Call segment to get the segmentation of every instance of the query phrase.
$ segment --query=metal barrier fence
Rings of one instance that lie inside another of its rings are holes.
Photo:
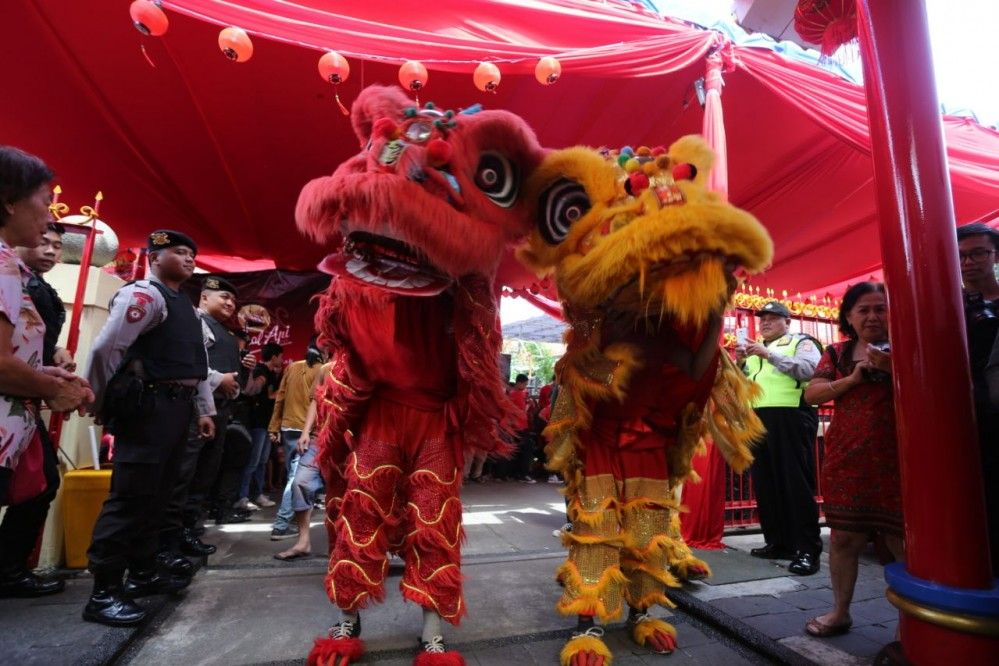
[[[749,470],[742,474],[735,473],[730,467],[726,470],[726,485],[724,523],[725,529],[755,526],[759,524],[756,499]],[[824,458],[824,434],[832,418],[833,410],[831,405],[818,407],[819,427],[814,446],[816,500],[821,514],[823,502],[821,483],[821,471]]]

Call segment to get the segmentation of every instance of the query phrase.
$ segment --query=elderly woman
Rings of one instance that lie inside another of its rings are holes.
[[[45,327],[26,290],[31,274],[15,252],[14,247],[37,247],[52,219],[49,209],[51,194],[49,183],[53,175],[41,160],[11,147],[0,146],[0,506],[11,504],[0,526],[0,597],[41,595],[61,591],[62,581],[44,581],[28,571],[27,562],[45,520],[52,494],[44,492],[58,482],[53,450],[45,450],[38,433],[38,413],[43,400],[54,411],[69,411],[94,398],[84,382],[64,369],[41,366]],[[23,483],[26,474],[17,475],[18,464],[32,446],[33,463],[44,458],[45,464],[32,468],[33,483]],[[38,478],[42,469],[46,478]]]
[[[835,401],[834,418],[825,436],[826,452],[822,473],[825,520],[831,528],[830,571],[835,605],[830,612],[812,619],[806,624],[805,631],[813,636],[827,637],[846,633],[852,624],[849,611],[858,572],[858,559],[873,534],[882,534],[889,549],[897,560],[903,560],[901,499],[889,354],[881,350],[888,336],[888,315],[883,283],[865,282],[849,287],[840,308],[840,330],[849,340],[830,345],[825,351],[803,397],[812,405]]]

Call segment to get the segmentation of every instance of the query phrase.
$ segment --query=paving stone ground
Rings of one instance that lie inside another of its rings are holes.
[[[91,581],[85,572],[71,572],[66,593],[39,600],[0,600],[0,652],[4,663],[55,666],[75,664],[301,665],[313,640],[337,617],[322,588],[326,536],[318,520],[313,527],[314,558],[284,564],[271,555],[291,544],[268,540],[273,509],[259,512],[249,524],[210,528],[204,539],[220,546],[186,592],[175,598],[155,597],[142,601],[154,612],[150,623],[136,630],[111,629],[83,622],[79,615]],[[853,615],[856,628],[846,635],[821,641],[804,635],[802,628],[807,618],[823,613],[832,601],[826,559],[820,574],[803,578],[789,575],[782,565],[749,557],[748,550],[763,543],[760,535],[742,534],[725,538],[726,551],[699,551],[717,573],[713,581],[688,585],[678,596],[679,608],[658,613],[677,626],[680,649],[666,660],[630,643],[620,623],[608,627],[607,638],[617,665],[755,664],[772,663],[865,664],[893,637],[898,616],[884,598],[884,581],[873,556],[865,555],[858,582]],[[493,483],[464,489],[467,542],[464,552],[468,615],[459,628],[446,628],[446,640],[463,652],[469,665],[554,664],[572,623],[552,611],[559,592],[552,576],[565,551],[551,533],[564,523],[563,504],[555,486]],[[368,653],[363,663],[410,665],[420,625],[420,610],[400,599],[398,566],[394,566],[387,585],[387,600],[362,614]]]

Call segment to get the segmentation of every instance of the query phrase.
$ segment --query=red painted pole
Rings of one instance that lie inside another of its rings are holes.
[[[992,586],[979,449],[974,423],[952,199],[930,51],[926,11],[922,0],[860,0],[857,5],[880,223],[882,257],[891,313],[890,330],[894,368],[895,409],[897,418],[908,575],[954,588],[988,589]],[[904,654],[914,663],[986,663],[997,654],[997,641],[917,620],[907,611],[901,621]]]

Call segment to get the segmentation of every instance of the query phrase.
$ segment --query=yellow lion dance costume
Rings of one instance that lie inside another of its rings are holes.
[[[733,468],[741,472],[752,460],[748,445],[762,434],[762,426],[749,407],[756,388],[734,366],[719,345],[724,310],[737,283],[736,270],[757,273],[771,263],[772,242],[760,222],[727,202],[704,186],[714,157],[702,138],[687,135],[668,148],[602,151],[579,147],[552,152],[530,179],[530,194],[538,204],[537,226],[517,256],[540,275],[554,274],[568,324],[567,351],[557,367],[560,390],[546,432],[549,467],[564,476],[572,531],[563,537],[570,554],[557,573],[564,590],[557,607],[561,614],[579,616],[579,629],[561,652],[562,666],[609,665],[612,657],[593,618],[605,623],[621,616],[624,602],[629,605],[628,628],[633,640],[663,654],[676,647],[674,627],[646,613],[653,604],[672,606],[665,589],[680,585],[676,578],[710,573],[703,561],[695,559],[680,537],[675,488],[691,474],[691,458],[709,435]]]

